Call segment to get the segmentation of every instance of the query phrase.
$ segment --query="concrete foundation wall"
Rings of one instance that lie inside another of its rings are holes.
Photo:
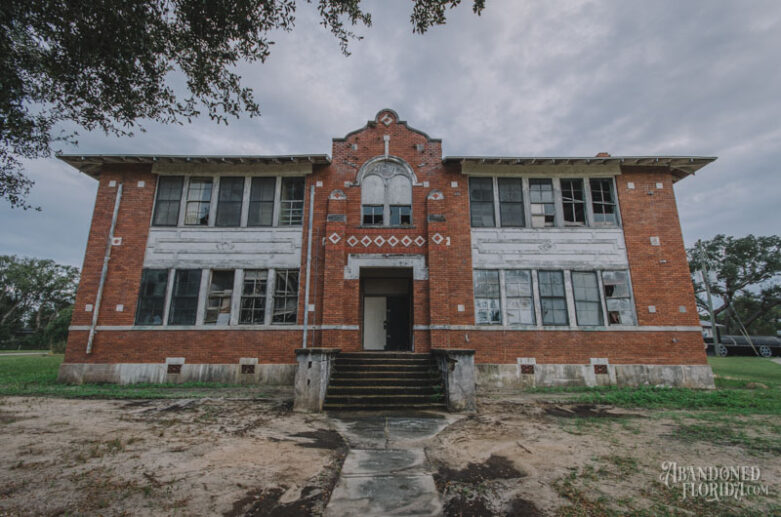
[[[706,365],[655,365],[633,364],[606,365],[608,373],[595,373],[595,364],[543,364],[527,365],[527,369],[533,368],[534,373],[522,373],[522,364],[477,364],[476,383],[479,389],[578,386],[601,386],[605,385],[628,386],[661,386],[711,389],[715,387],[711,368]]]
[[[168,369],[166,364],[150,363],[91,364],[87,363],[63,363],[59,368],[58,381],[71,384],[94,383],[111,383],[125,385],[143,383],[166,383],[207,382],[239,384],[294,385],[296,364],[256,364],[254,374],[241,374],[241,364],[181,364],[181,373],[167,373]]]

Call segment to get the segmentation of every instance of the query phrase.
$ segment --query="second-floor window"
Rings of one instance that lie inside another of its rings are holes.
[[[395,161],[383,160],[369,165],[361,180],[361,224],[365,225],[404,226],[412,224],[412,183],[410,175],[403,165]]]
[[[305,187],[304,178],[298,178],[284,177],[282,179],[280,209],[279,222],[279,226],[292,226],[301,225],[303,218],[304,196]]]
[[[154,216],[153,217],[153,225],[158,226],[177,226],[179,219],[179,212],[180,208],[183,184],[183,176],[160,176],[158,182]]]
[[[241,177],[220,177],[217,211],[215,226],[230,227],[240,227],[245,178]]]
[[[276,178],[272,177],[254,177],[251,182],[249,208],[248,215],[247,226],[272,226],[273,222],[274,206],[276,183]]]
[[[552,180],[548,179],[536,179],[532,178],[529,181],[531,216],[532,227],[550,227],[555,226],[555,216],[556,212]]]
[[[189,182],[186,200],[185,215],[185,225],[196,225],[207,226],[209,223],[209,217],[211,202],[213,179],[209,177],[192,177]]]
[[[609,178],[591,178],[590,184],[594,222],[597,225],[607,225],[612,226],[618,223],[615,200],[612,186],[614,182]]]
[[[584,196],[583,179],[561,179],[561,187],[564,225],[585,225],[586,221],[586,216]]]

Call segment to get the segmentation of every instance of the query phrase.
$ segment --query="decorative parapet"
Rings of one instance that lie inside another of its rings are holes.
[[[431,353],[437,361],[443,379],[448,410],[453,411],[476,411],[475,394],[475,366],[474,359],[475,351],[470,349],[432,349]]]
[[[321,412],[330,378],[333,362],[340,349],[336,348],[308,348],[295,350],[298,364],[296,371],[294,386],[294,411],[307,412]]]

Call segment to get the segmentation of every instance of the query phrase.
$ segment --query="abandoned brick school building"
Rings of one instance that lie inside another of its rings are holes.
[[[709,387],[714,383],[707,364],[672,186],[715,159],[683,156],[502,157],[496,156],[442,156],[441,141],[410,127],[387,108],[363,127],[333,141],[332,158],[325,154],[274,156],[59,156],[63,160],[99,181],[99,188],[61,378],[70,382],[106,381],[123,383],[189,380],[293,384],[296,373],[296,349],[338,349],[356,362],[370,351],[393,358],[427,358],[432,350],[457,350],[473,356],[477,387],[578,384],[659,384]]]

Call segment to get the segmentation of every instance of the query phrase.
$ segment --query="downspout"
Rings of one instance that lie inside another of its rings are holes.
[[[310,188],[309,210],[308,227],[306,271],[305,296],[305,308],[303,324],[303,341],[302,348],[307,348],[308,326],[309,303],[310,297],[310,283],[312,242],[314,199],[315,191],[315,187],[313,184]]]
[[[86,351],[87,355],[92,353],[93,342],[96,331],[96,327],[98,320],[100,306],[111,254],[112,245],[117,218],[123,190],[123,184],[120,182],[117,189],[113,213],[106,246],[100,280],[93,310],[92,322],[91,324]]]

